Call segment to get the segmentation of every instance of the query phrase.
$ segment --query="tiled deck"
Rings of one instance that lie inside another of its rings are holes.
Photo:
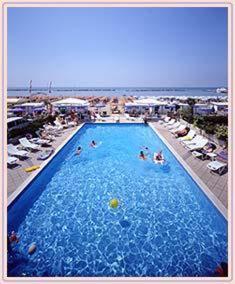
[[[207,164],[211,161],[207,160],[202,161],[202,159],[194,158],[192,154],[182,146],[178,140],[169,132],[167,128],[166,128],[158,122],[151,123],[155,129],[163,136],[174,149],[183,159],[191,169],[202,181],[224,206],[226,208],[228,208],[228,200],[227,196],[228,190],[228,173],[226,173],[220,176],[218,173],[213,173],[207,168]]]
[[[7,172],[8,176],[7,182],[8,192],[8,197],[21,185],[26,181],[26,180],[33,172],[28,173],[24,171],[25,168],[30,167],[34,165],[41,165],[43,161],[37,160],[38,154],[39,156],[40,151],[36,151],[38,152],[30,152],[29,159],[25,160],[19,160],[18,165],[19,163],[19,166],[15,168],[8,168]],[[75,128],[68,128],[70,129],[65,129],[61,135],[62,136],[56,137],[56,140],[52,142],[52,146],[55,149],[64,142],[65,139],[74,131],[75,131]],[[41,150],[50,149],[51,147],[40,147]]]

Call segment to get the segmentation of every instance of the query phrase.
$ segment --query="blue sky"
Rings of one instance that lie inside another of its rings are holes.
[[[8,87],[28,86],[29,80],[33,80],[33,86],[47,86],[49,81],[52,81],[54,86],[89,87],[129,86],[140,87],[178,87],[227,86],[227,8],[222,8],[8,8]]]

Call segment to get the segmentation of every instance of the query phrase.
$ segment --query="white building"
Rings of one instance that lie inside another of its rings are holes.
[[[196,103],[193,107],[193,114],[203,115],[207,115],[213,112],[213,110],[212,105],[203,103]]]
[[[88,108],[90,104],[85,100],[83,100],[75,98],[66,98],[52,103],[54,110],[61,112],[68,112],[73,110],[79,113],[86,113],[88,112]]]
[[[14,112],[20,112],[25,114],[26,113],[31,114],[35,112],[40,112],[46,110],[45,104],[43,102],[39,103],[30,103],[30,102],[28,103],[18,104],[14,106],[15,107],[11,110]]]
[[[215,113],[216,112],[220,112],[220,113],[224,112],[225,114],[228,113],[228,102],[211,102],[212,108],[214,108]]]
[[[11,118],[7,118],[7,127],[8,131],[15,130],[13,129],[18,129],[26,126],[30,123],[29,122],[21,117],[9,117]]]
[[[169,111],[174,111],[176,106],[165,101],[160,101],[156,99],[148,98],[146,99],[140,99],[136,100],[133,102],[125,103],[125,112],[129,113],[136,112],[140,114],[143,114],[147,112],[150,114],[161,113],[165,113]]]

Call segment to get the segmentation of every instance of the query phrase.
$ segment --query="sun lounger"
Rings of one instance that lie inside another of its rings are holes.
[[[169,122],[171,118],[167,116],[159,122],[161,123],[159,124],[168,123]]]
[[[51,144],[48,144],[51,142],[49,140],[38,138],[33,138],[29,140],[31,141],[30,142],[40,145],[46,145],[51,146]]]
[[[36,144],[32,143],[26,138],[25,137],[20,139],[19,140],[20,144],[26,149],[33,150],[39,150],[39,148],[40,146]]]
[[[171,119],[169,122],[165,123],[164,127],[165,125],[165,127],[173,125],[175,123],[175,119]]]
[[[214,161],[210,162],[207,166],[207,168],[211,170],[212,171],[217,172],[221,175],[227,166],[227,165],[228,164],[217,161]]]
[[[7,164],[11,165],[16,164],[16,162],[19,160],[15,157],[9,156],[7,158]]]
[[[137,120],[135,118],[130,116],[129,114],[125,113],[124,115],[127,120],[133,121]]]
[[[177,128],[180,126],[180,122],[176,122],[172,125],[168,125],[167,127],[169,130]]]
[[[182,145],[185,146],[195,144],[203,138],[201,135],[197,135],[191,140],[181,141]]]
[[[57,120],[55,120],[54,122],[55,126],[59,129],[57,130],[63,130],[64,128],[68,128],[68,126],[67,125],[63,125]]]
[[[37,158],[37,160],[45,160],[49,157],[51,156],[54,151],[53,149],[49,149],[51,150],[47,150],[43,152],[40,154],[39,155]]]
[[[172,129],[169,131],[173,134],[179,131],[183,131],[186,127],[186,125],[181,125],[181,124],[176,128]]]
[[[208,139],[204,138],[202,139],[200,139],[197,143],[188,145],[187,144],[186,148],[191,151],[203,149],[201,148],[205,147],[208,142]]]
[[[183,142],[184,141],[189,141],[193,139],[195,137],[196,133],[195,131],[191,129],[186,136],[178,138],[178,140]]]
[[[103,118],[98,114],[96,114],[96,117],[97,121],[103,121],[104,123],[105,119]]]
[[[28,157],[29,153],[27,151],[23,150],[18,150],[17,147],[12,144],[8,144],[7,147],[8,154],[12,156],[23,157]]]

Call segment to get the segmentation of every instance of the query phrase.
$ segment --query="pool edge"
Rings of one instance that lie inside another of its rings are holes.
[[[204,193],[218,210],[223,216],[226,220],[227,222],[228,220],[228,211],[222,203],[213,193],[207,186],[188,165],[183,159],[160,133],[155,129],[153,124],[152,123],[148,123],[148,124],[151,128],[159,137],[172,153],[180,163],[190,176]]]

